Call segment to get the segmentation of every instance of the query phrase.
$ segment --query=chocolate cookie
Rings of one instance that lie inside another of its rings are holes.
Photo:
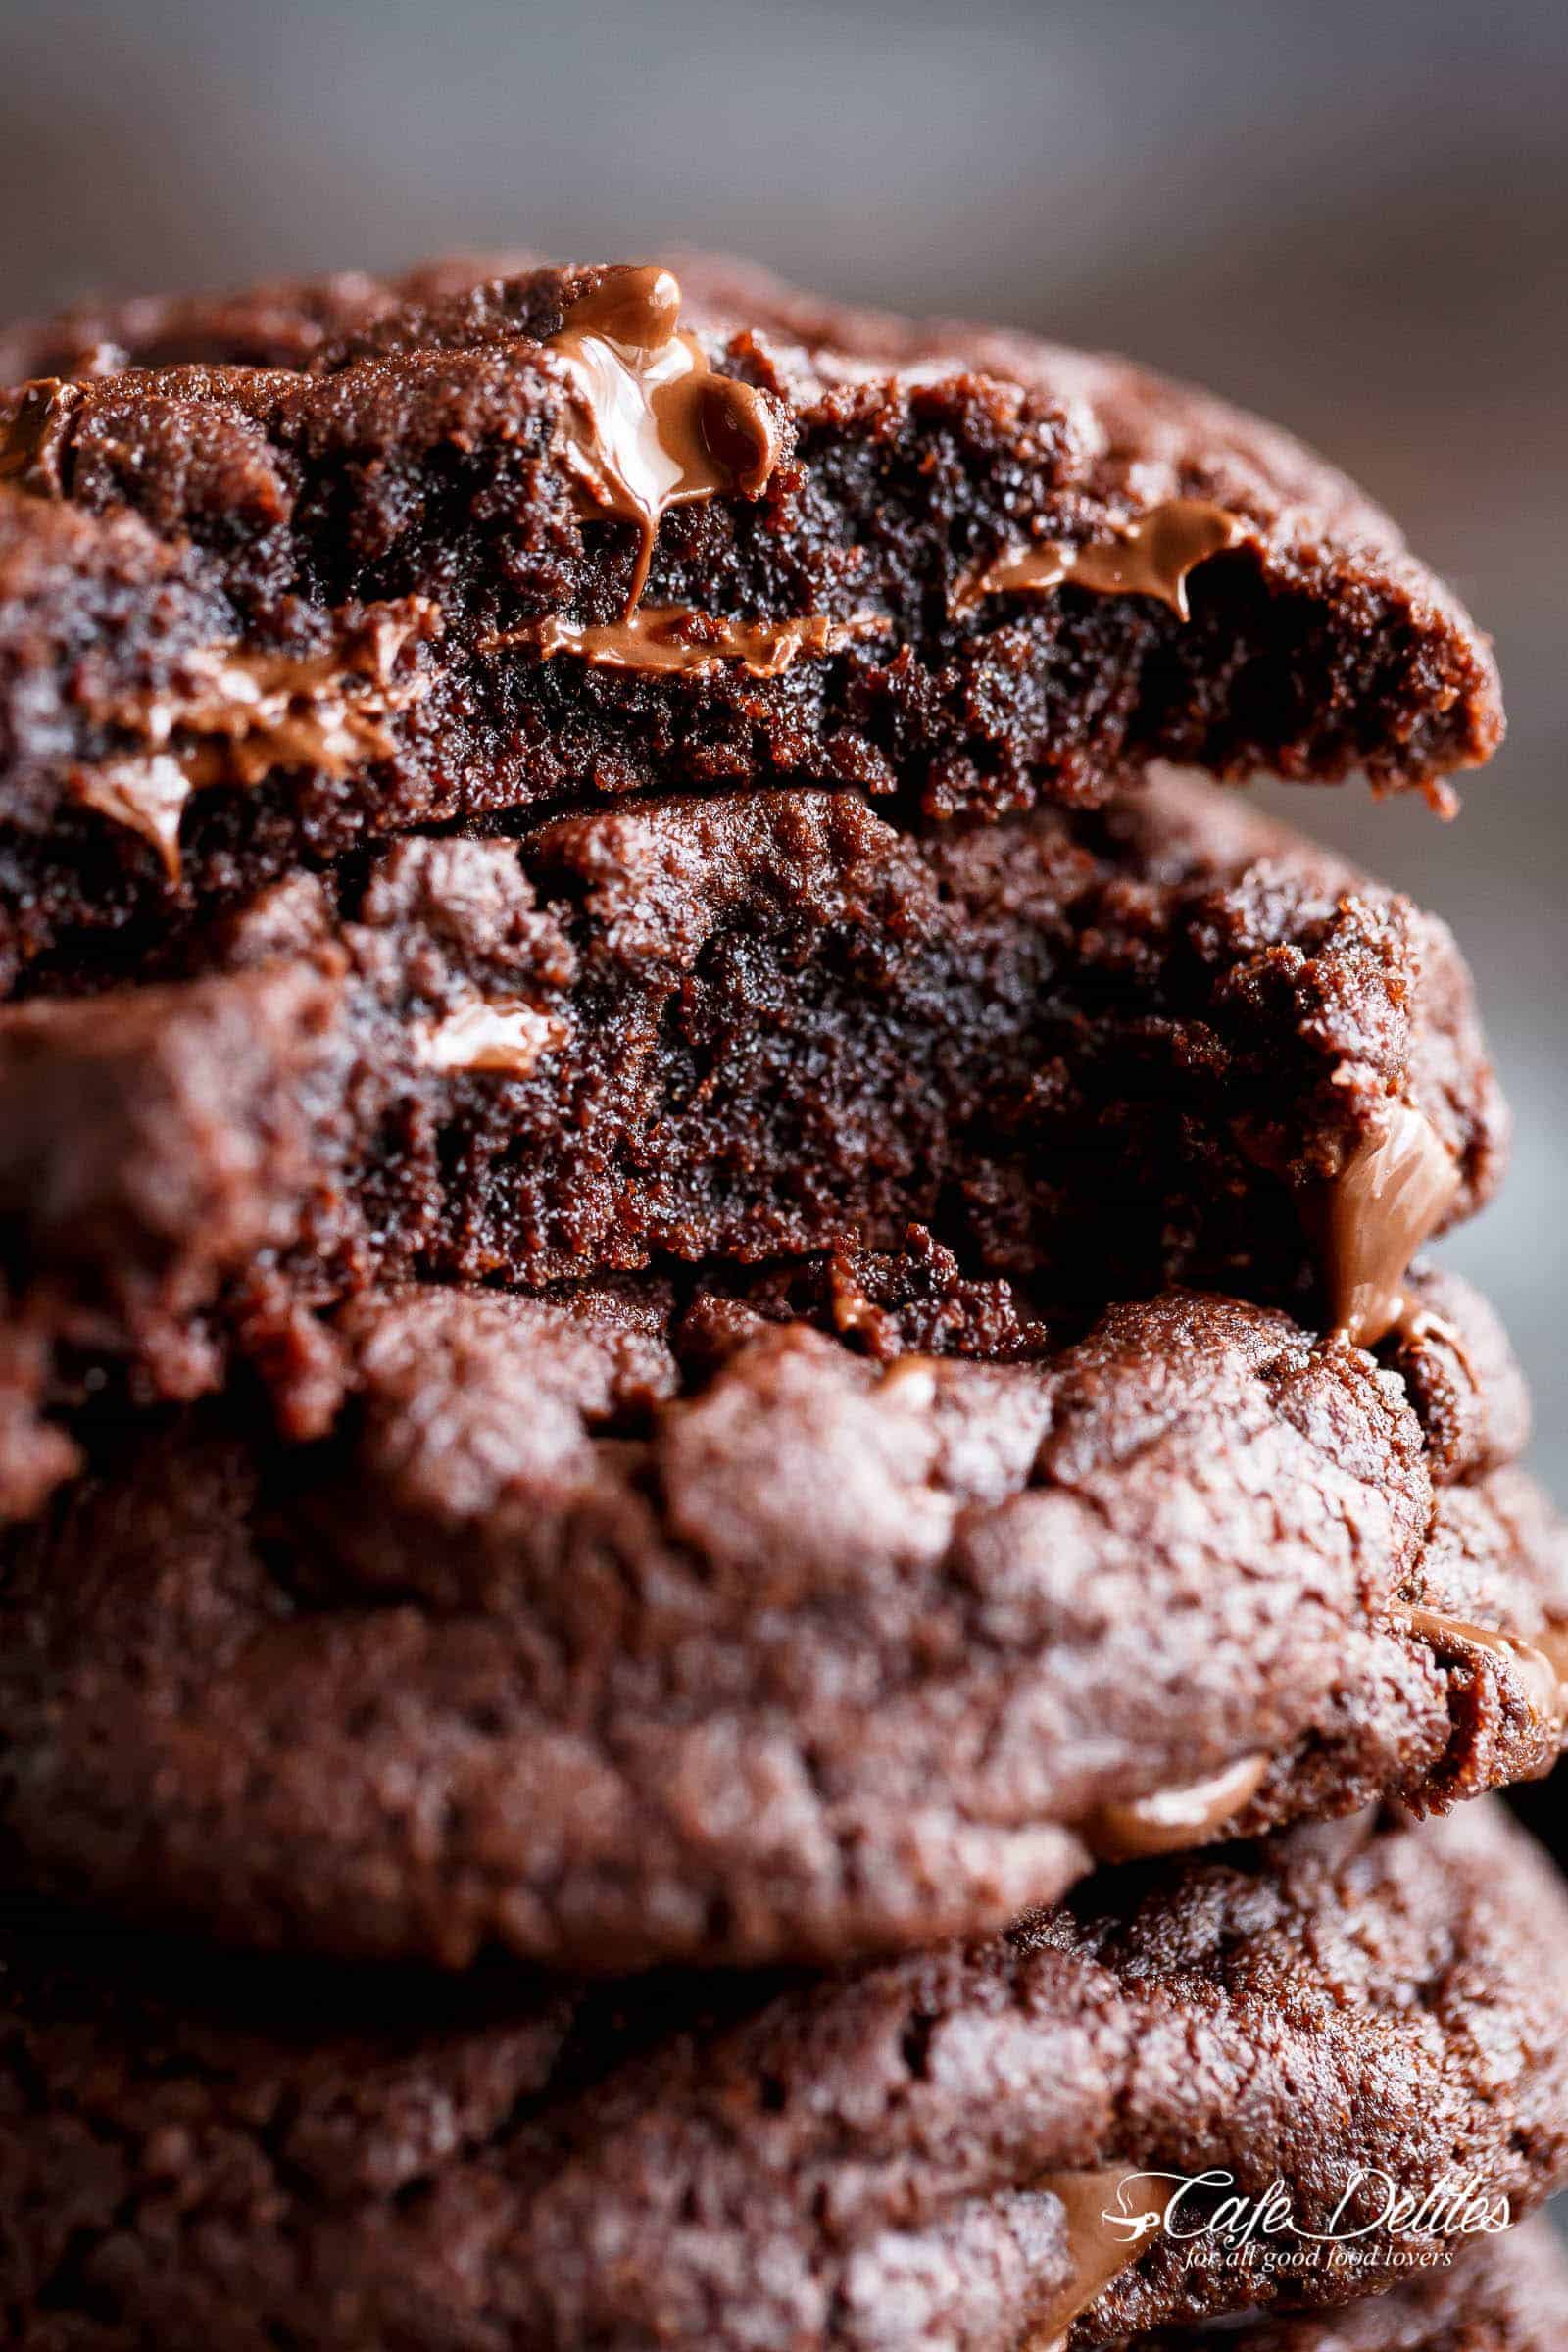
[[[950,1946],[826,1981],[667,1977],[558,1995],[495,1971],[444,1982],[244,1965],[21,1914],[0,1939],[0,2302],[19,2352],[346,2352],[347,2347],[539,2352],[746,2344],[757,2352],[1013,2352],[1017,2344],[1121,2345],[1144,2329],[1280,2300],[1320,2306],[1408,2278],[1408,2261],[1474,2241],[1455,2233],[1535,2203],[1568,2172],[1568,1907],[1520,1834],[1481,1805],[1418,1832],[1354,1823],[1187,1862],[1099,1875],[1078,1900],[979,1946]],[[1358,2236],[1356,2265],[1237,2260],[1218,2225],[1219,2180],[1248,2207],[1282,2199],[1297,2231]],[[1425,2212],[1386,2221],[1387,2180]]]
[[[245,304],[163,314],[144,349],[200,360],[30,383],[0,410],[0,964],[15,972],[71,927],[134,922],[144,928],[390,831],[593,793],[790,779],[854,784],[937,812],[1102,799],[1156,755],[1215,769],[1426,785],[1489,756],[1501,730],[1492,655],[1467,616],[1355,488],[1279,432],[1127,366],[978,329],[928,329],[811,304],[743,270],[694,265],[682,286],[662,268],[537,268],[430,300],[302,294],[294,342],[275,288]],[[306,367],[214,366],[210,354],[261,349]],[[368,319],[322,344],[324,319]]]
[[[101,1435],[94,1473],[0,1553],[0,1842],[27,1881],[267,1944],[467,1962],[487,1943],[586,1973],[674,1959],[824,1961],[987,1928],[1057,1893],[1100,1856],[1166,1849],[1395,1795],[1423,1808],[1545,1770],[1563,1741],[1568,1573],[1558,1523],[1510,1460],[1524,1436],[1520,1385],[1486,1310],[1456,1283],[1428,1292],[1376,1360],[1268,1311],[1190,1293],[1049,1328],[933,1252],[921,1261],[838,1261],[686,1294],[653,1281],[534,1298],[438,1288],[366,1295],[272,1370],[284,1417],[332,1428],[313,1446],[259,1441],[253,1404]]]
[[[1035,813],[906,837],[851,795],[794,790],[645,802],[546,823],[502,840],[416,839],[274,888],[164,956],[160,983],[0,1010],[0,1276],[12,1285],[13,1437],[0,1445],[0,1511],[29,1509],[64,1458],[58,1434],[26,1427],[25,1393],[47,1405],[82,1367],[118,1363],[142,1393],[190,1397],[305,1305],[409,1274],[530,1285],[678,1261],[753,1261],[858,1242],[886,1250],[922,1222],[970,1264],[1033,1282],[1059,1302],[1150,1294],[1173,1280],[1286,1303],[1373,1339],[1393,1321],[1411,1251],[1490,1198],[1501,1173],[1505,1125],[1463,965],[1445,927],[1216,789],[1171,777],[1109,811]],[[56,992],[87,981],[72,966],[35,975]]]

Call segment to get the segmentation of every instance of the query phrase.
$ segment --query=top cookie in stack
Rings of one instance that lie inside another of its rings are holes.
[[[993,332],[921,328],[807,302],[749,272],[703,265],[527,270],[444,292],[441,272],[397,288],[274,289],[241,303],[154,305],[13,335],[5,368],[36,378],[6,403],[0,540],[0,970],[69,972],[88,954],[82,931],[129,926],[136,947],[196,906],[408,827],[670,784],[847,783],[934,814],[1102,800],[1159,755],[1212,769],[1427,787],[1488,757],[1501,729],[1493,661],[1467,615],[1354,486],[1280,432],[1129,367]]]

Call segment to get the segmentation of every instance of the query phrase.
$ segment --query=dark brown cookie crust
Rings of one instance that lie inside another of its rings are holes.
[[[542,347],[595,272],[542,268],[390,311],[367,294],[368,326],[308,349],[340,301],[329,288],[302,294],[296,329],[275,288],[255,305],[172,314],[131,348],[305,358],[306,368],[188,364],[99,375],[22,402],[0,516],[0,707],[10,755],[0,778],[0,898],[13,968],[73,923],[168,913],[414,824],[669,782],[845,781],[937,811],[1101,799],[1156,755],[1237,776],[1256,770],[1420,785],[1486,759],[1501,731],[1495,675],[1485,640],[1374,506],[1285,435],[1129,367],[977,329],[922,329],[808,303],[744,270],[688,267],[688,308],[719,368],[765,392],[787,454],[760,498],[718,497],[665,517],[646,601],[732,619],[877,623],[834,654],[803,657],[783,675],[657,676],[599,669],[502,641],[553,612],[602,623],[622,609],[636,554],[628,531],[579,519],[558,446],[563,381]],[[215,647],[349,667],[381,626],[395,637],[375,749],[335,775],[283,749],[273,772],[196,792],[184,816],[182,880],[133,829],[79,805],[82,778],[156,748],[157,724]],[[1188,621],[1154,598],[1070,588],[953,609],[977,567],[1022,541],[1103,542],[1172,497],[1203,500],[1239,517],[1243,539],[1193,573]]]
[[[1322,1205],[1396,1116],[1413,1112],[1452,1178],[1445,1224],[1480,1207],[1501,1176],[1506,1126],[1462,962],[1443,925],[1211,787],[1170,777],[1107,812],[1051,810],[909,839],[850,794],[787,791],[642,803],[527,829],[518,840],[416,840],[275,889],[164,955],[159,983],[0,1010],[0,1279],[10,1283],[15,1434],[0,1446],[0,1512],[29,1509],[61,1460],[59,1436],[24,1417],[29,1388],[45,1408],[82,1366],[108,1364],[141,1393],[189,1397],[220,1377],[227,1352],[265,1348],[290,1314],[380,1279],[432,1276],[531,1285],[679,1261],[755,1261],[856,1242],[888,1250],[921,1222],[971,1265],[1034,1284],[1058,1302],[1147,1295],[1174,1280],[1332,1315],[1317,1267]],[[110,980],[91,960],[41,969],[34,985],[57,992]]]
[[[724,1288],[635,1283],[539,1299],[441,1289],[368,1295],[274,1372],[283,1414],[334,1426],[315,1446],[260,1443],[243,1397],[234,1436],[220,1416],[100,1439],[96,1472],[0,1554],[0,1826],[15,1868],[32,1883],[203,1925],[233,1940],[466,1962],[489,1942],[583,1972],[679,1959],[822,1961],[987,1928],[1058,1891],[1125,1836],[1107,1807],[1240,1772],[1218,1811],[1184,1824],[1185,1841],[1397,1796],[1424,1807],[1546,1769],[1562,1738],[1561,1706],[1505,1651],[1439,1636],[1410,1607],[1551,1645],[1568,1625],[1563,1541],[1545,1503],[1508,1463],[1524,1434],[1518,1382],[1488,1316],[1451,1283],[1388,1351],[1402,1375],[1270,1312],[1190,1293],[1050,1330],[1023,1317],[1004,1285],[965,1283],[939,1254],[906,1262],[843,1261]]]
[[[0,383],[13,387],[43,376],[93,381],[133,367],[139,369],[193,365],[303,370],[326,348],[349,336],[364,336],[407,310],[441,304],[496,277],[513,277],[540,266],[539,255],[509,253],[443,257],[387,279],[349,270],[318,278],[270,280],[230,294],[151,295],[111,302],[89,298],[49,316],[0,326]]]
[[[1378,2168],[1417,2191],[1472,2176],[1518,2213],[1551,2188],[1568,2166],[1568,1923],[1561,1892],[1516,1832],[1476,1806],[1418,1833],[1355,1825],[1152,1870],[1102,1874],[1078,1900],[982,1946],[949,1946],[855,1975],[805,1983],[667,1978],[579,1994],[536,1994],[490,1972],[439,1984],[255,1968],[20,1917],[1,1944],[0,2175],[8,2187],[0,2300],[21,2352],[259,2352],[283,2340],[305,2352],[404,2345],[454,2352],[643,2352],[743,2342],[760,2352],[1009,2352],[1057,2304],[1072,2266],[1053,2177],[1083,2172],[1229,2171],[1246,2196],[1284,2181],[1302,2229],[1323,2229],[1355,2167]],[[1109,2344],[1280,2292],[1267,2272],[1187,2263],[1162,2232],[1072,2329],[1073,2347]],[[1290,2275],[1290,2296],[1333,2300],[1396,2277],[1370,2268]]]

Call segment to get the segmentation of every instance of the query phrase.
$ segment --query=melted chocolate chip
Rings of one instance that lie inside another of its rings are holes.
[[[779,437],[767,401],[759,390],[715,371],[696,337],[679,329],[680,286],[671,272],[660,267],[612,267],[573,301],[560,329],[545,345],[565,372],[570,400],[562,449],[587,514],[630,522],[640,534],[640,552],[625,609],[631,615],[646,584],[660,522],[668,510],[726,492],[760,495],[778,461]]]
[[[82,396],[80,385],[46,376],[24,386],[0,445],[0,480],[42,496],[57,497],[62,493],[61,461],[72,418]]]
[[[1465,1656],[1478,1650],[1492,1657],[1520,1683],[1530,1709],[1553,1735],[1553,1761],[1556,1738],[1568,1714],[1568,1644],[1560,1631],[1545,1630],[1534,1641],[1420,1606],[1399,1603],[1390,1613],[1442,1655]]]
[[[1064,2208],[1067,2247],[1071,2268],[1068,2279],[1030,2332],[1031,2352],[1066,2352],[1071,2325],[1117,2276],[1141,2256],[1145,2239],[1107,2222],[1105,2209],[1128,2173],[1125,2165],[1090,2171],[1054,2173],[1041,2177],[1034,2184],[1036,2190],[1054,2195]]]
[[[1358,1346],[1372,1346],[1394,1327],[1402,1311],[1404,1279],[1414,1253],[1443,1224],[1460,1188],[1460,1171],[1428,1119],[1407,1103],[1391,1103],[1381,1128],[1370,1136],[1339,1174],[1304,1203],[1320,1251],[1333,1324]]]
[[[1267,1776],[1272,1759],[1265,1755],[1247,1755],[1199,1782],[1159,1789],[1137,1799],[1101,1805],[1083,1828],[1084,1838],[1099,1859],[1109,1861],[1147,1857],[1182,1849],[1211,1838],[1253,1795]]]
[[[556,615],[490,641],[490,651],[520,642],[534,645],[543,659],[569,652],[595,666],[703,676],[734,662],[748,674],[764,679],[782,674],[799,656],[833,654],[858,638],[879,633],[893,625],[874,614],[838,621],[818,614],[778,621],[729,620],[676,607],[638,609],[616,622],[584,626]]]
[[[182,659],[178,681],[143,698],[112,700],[97,713],[149,747],[76,770],[71,782],[72,798],[144,836],[158,851],[171,880],[180,875],[179,825],[191,793],[218,784],[257,785],[276,767],[308,768],[342,777],[394,751],[385,720],[429,693],[428,675],[399,666],[406,648],[440,629],[439,610],[426,598],[411,597],[367,611],[346,626],[340,643],[313,657],[244,652],[227,643],[195,648]]]
[[[71,786],[73,798],[112,821],[139,834],[155,849],[171,882],[178,882],[181,868],[179,834],[182,812],[194,787],[186,766],[164,751],[148,755],[110,760],[74,772]]]
[[[1197,566],[1241,541],[1248,528],[1238,516],[1206,500],[1177,498],[1156,505],[1111,539],[1077,548],[1054,542],[1035,545],[1001,556],[961,585],[954,601],[956,612],[970,611],[989,595],[1047,590],[1069,584],[1103,594],[1152,596],[1166,604],[1185,621],[1189,616],[1187,579]]]
[[[488,1001],[476,995],[456,1005],[421,1031],[416,1041],[417,1057],[425,1067],[445,1071],[482,1071],[521,1077],[528,1074],[543,1055],[561,1046],[567,1033],[565,1023],[516,1000]]]

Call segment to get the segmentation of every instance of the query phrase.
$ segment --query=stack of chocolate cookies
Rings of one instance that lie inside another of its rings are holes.
[[[1225,790],[1253,772],[1450,794],[1502,725],[1488,645],[1373,505],[1291,440],[1193,391],[1013,335],[842,313],[728,264],[562,269],[519,259],[71,315],[0,337],[0,2342],[32,2352],[1088,2352],[1561,2351],[1568,2295],[1549,2237],[1506,2228],[1568,2177],[1568,1900],[1487,1792],[1547,1771],[1568,1731],[1568,1552],[1526,1473],[1523,1382],[1487,1304],[1420,1252],[1497,1189],[1506,1130],[1462,961],[1443,925]]]

